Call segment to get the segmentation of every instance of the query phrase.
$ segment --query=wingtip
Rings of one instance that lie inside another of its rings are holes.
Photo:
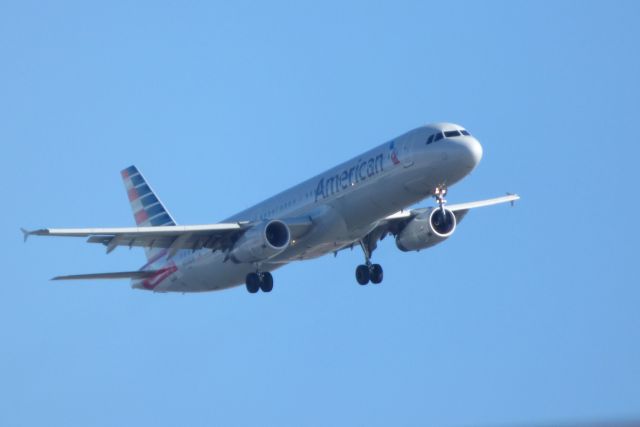
[[[511,197],[510,204],[511,207],[515,206],[515,202],[521,199],[519,194],[507,192],[506,194]]]

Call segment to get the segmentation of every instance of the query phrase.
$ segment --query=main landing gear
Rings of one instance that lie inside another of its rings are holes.
[[[273,288],[273,276],[268,272],[258,272],[254,273],[249,273],[246,278],[245,282],[248,293],[257,293],[259,289],[265,292],[271,292]]]
[[[383,278],[383,270],[380,264],[372,264],[370,260],[371,252],[368,247],[364,242],[360,241],[360,244],[363,250],[365,257],[365,265],[359,265],[356,269],[356,278],[357,282],[361,285],[365,285],[370,282],[374,284],[378,284],[382,282]]]
[[[361,285],[365,285],[370,282],[374,284],[378,284],[382,282],[383,278],[383,270],[380,264],[374,264],[368,263],[370,264],[360,265],[356,268],[356,278],[357,282]]]

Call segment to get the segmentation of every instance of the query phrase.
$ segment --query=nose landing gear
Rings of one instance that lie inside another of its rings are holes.
[[[446,199],[444,198],[446,195],[448,191],[446,185],[442,184],[442,185],[437,186],[434,191],[434,196],[436,200],[443,215],[444,217],[445,213],[444,207],[446,203]]]

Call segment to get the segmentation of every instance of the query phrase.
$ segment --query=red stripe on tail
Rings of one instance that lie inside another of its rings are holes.
[[[148,215],[146,211],[144,209],[135,213],[135,219],[137,224],[138,224],[142,223],[148,219]]]

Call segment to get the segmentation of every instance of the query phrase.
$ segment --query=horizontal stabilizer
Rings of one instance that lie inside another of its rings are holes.
[[[160,272],[157,270],[147,270],[145,271],[114,272],[106,273],[82,274],[76,275],[56,276],[50,280],[82,280],[105,279],[142,279],[152,277]]]

